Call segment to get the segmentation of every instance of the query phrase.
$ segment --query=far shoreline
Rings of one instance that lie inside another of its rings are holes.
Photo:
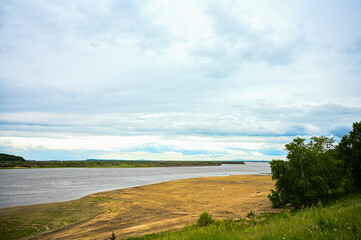
[[[245,161],[194,161],[185,161],[169,160],[165,161],[147,160],[103,160],[89,159],[87,160],[61,160],[38,161],[34,160],[20,161],[0,161],[0,169],[17,169],[58,168],[138,168],[161,167],[190,167],[213,166],[220,166],[224,164],[245,164]]]

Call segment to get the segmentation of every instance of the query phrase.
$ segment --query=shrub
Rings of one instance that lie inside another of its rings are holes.
[[[214,221],[212,217],[212,215],[207,212],[203,212],[200,216],[198,220],[197,219],[197,223],[196,226],[199,227],[203,227],[213,223]]]
[[[256,216],[254,212],[252,211],[251,211],[247,213],[247,217],[250,219],[252,219]]]

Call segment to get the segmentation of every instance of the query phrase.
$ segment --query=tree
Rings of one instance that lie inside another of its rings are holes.
[[[272,178],[276,180],[275,189],[270,192],[269,197],[275,207],[280,207],[288,203],[290,203],[298,208],[304,205],[306,206],[316,203],[322,196],[328,196],[328,190],[338,188],[337,179],[341,177],[334,151],[333,138],[322,137],[312,137],[309,143],[306,143],[306,139],[300,138],[296,138],[290,143],[285,145],[285,148],[288,152],[287,157],[288,161],[278,160],[274,160],[270,163],[272,172]]]
[[[353,130],[351,131],[341,139],[341,141],[337,147],[337,154],[341,162],[340,164],[342,168],[344,176],[344,188],[346,192],[361,189],[361,121],[353,123]]]

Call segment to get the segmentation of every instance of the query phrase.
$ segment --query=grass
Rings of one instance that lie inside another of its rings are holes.
[[[80,222],[93,218],[104,211],[100,205],[108,199],[92,198],[94,197],[88,197],[77,200],[59,203],[55,205],[53,204],[43,204],[35,205],[30,208],[28,207],[19,207],[0,209],[0,240],[7,240],[18,239],[39,233],[60,228]]]
[[[256,215],[251,211],[246,218],[237,221],[225,220],[219,220],[205,227],[197,227],[197,225],[187,226],[181,231],[147,235],[139,238],[130,238],[133,240],[153,240],[157,239],[172,240],[196,240],[205,239],[209,240],[262,239],[361,239],[361,194],[357,193],[351,195],[345,196],[334,202],[328,202],[325,206],[319,205],[292,212],[285,211],[281,213],[263,213]]]

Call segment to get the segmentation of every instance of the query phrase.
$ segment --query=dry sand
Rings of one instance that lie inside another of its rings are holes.
[[[118,239],[122,239],[170,230],[178,230],[182,228],[188,223],[193,224],[202,212],[207,211],[212,214],[215,219],[238,219],[245,216],[251,210],[255,212],[268,211],[274,211],[267,196],[274,185],[271,176],[251,175],[240,175],[238,176],[214,177],[207,177],[166,182],[144,186],[92,194],[88,197],[110,198],[112,200],[103,203],[104,213],[90,220],[48,233],[43,234],[31,239],[102,239],[108,239],[114,231]]]

